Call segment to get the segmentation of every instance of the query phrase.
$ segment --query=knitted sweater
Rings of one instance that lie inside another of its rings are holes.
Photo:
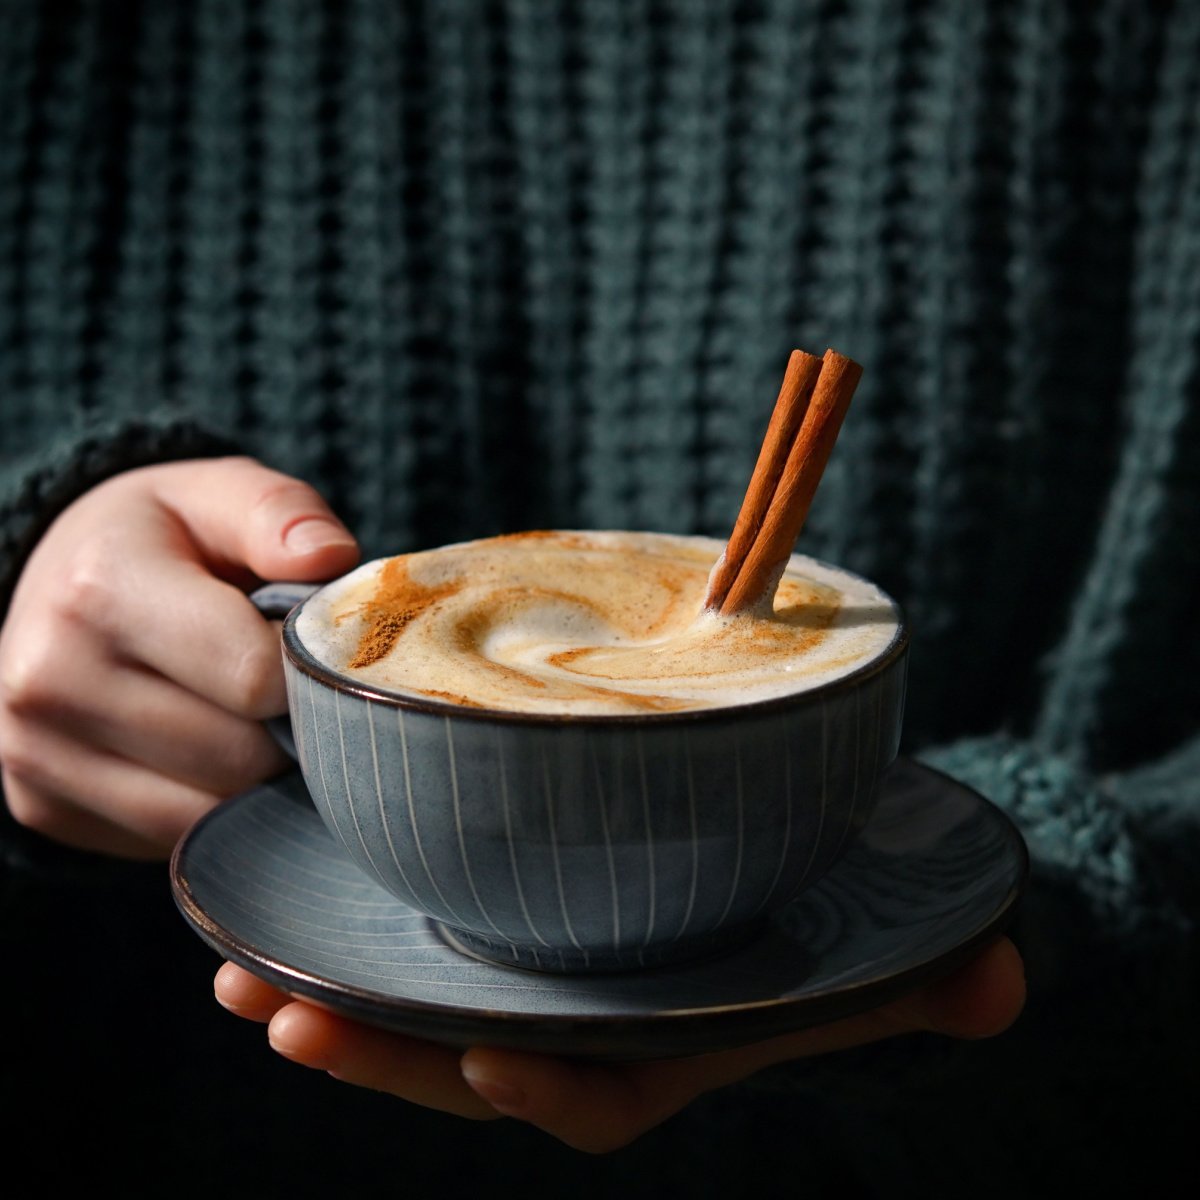
[[[1200,872],[1200,558],[1194,528],[1200,468],[1200,6],[1120,0],[753,0],[414,0],[198,0],[194,3],[0,2],[0,595],[7,597],[30,549],[58,511],[100,480],[135,465],[239,449],[316,485],[374,555],[530,526],[648,528],[722,535],[730,529],[789,349],[837,346],[866,370],[799,547],[872,577],[902,601],[915,629],[905,747],[976,786],[1019,821],[1035,858],[1034,884],[1016,933],[1030,966],[1031,1008],[1013,1032],[984,1046],[906,1043],[781,1071],[705,1104],[596,1169],[504,1125],[488,1132],[376,1102],[369,1119],[487,1148],[486,1165],[525,1152],[549,1155],[571,1187],[737,1189],[749,1176],[714,1163],[785,1156],[798,1121],[822,1144],[805,1167],[851,1196],[962,1184],[976,1194],[1009,1194],[1058,1170],[1098,1195],[1152,1135],[1158,1163],[1182,1155],[1181,1125],[1165,1097],[1195,1069],[1196,878]],[[43,944],[29,932],[106,902],[138,922],[142,904],[170,908],[161,877],[66,852],[4,826],[4,948],[29,954]],[[117,952],[96,930],[57,948],[82,962]],[[359,1111],[345,1087],[320,1092],[323,1111]],[[977,1171],[999,1128],[1011,1144],[1005,1161]],[[188,932],[159,924],[176,957],[192,952]],[[173,1145],[170,1119],[148,1101],[160,1146]],[[712,1126],[681,1165],[669,1147]]]

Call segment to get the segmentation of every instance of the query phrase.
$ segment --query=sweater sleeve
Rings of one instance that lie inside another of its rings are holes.
[[[0,613],[6,612],[13,588],[30,551],[59,513],[90,489],[116,473],[154,463],[238,452],[238,448],[231,440],[206,429],[188,417],[166,412],[113,423],[97,422],[72,435],[65,435],[35,455],[0,467]]]
[[[1174,754],[1129,773],[1099,775],[1012,738],[999,736],[961,741],[923,753],[924,760],[977,789],[1011,816],[1026,838],[1034,865],[1034,884],[1070,892],[1083,913],[1099,928],[1148,935],[1153,929],[1188,927],[1200,913],[1199,898],[1188,871],[1179,870],[1180,857],[1192,856],[1192,869],[1200,868],[1200,736],[1193,739]]]
[[[1120,1157],[1132,1144],[1148,1150],[1146,1169],[1156,1179],[1174,1166],[1164,1155],[1191,1144],[1188,1123],[1200,1046],[1193,997],[1200,956],[1200,735],[1167,757],[1125,774],[1097,775],[1012,737],[996,735],[929,749],[918,757],[979,790],[1008,814],[1022,831],[1031,853],[1032,876],[1010,932],[1024,957],[1028,988],[1027,1008],[1012,1028],[997,1038],[969,1043],[928,1035],[886,1041],[837,1055],[785,1064],[748,1081],[760,1104],[783,1092],[814,1120],[854,1146],[869,1126],[871,1153],[856,1158],[855,1170],[871,1194],[893,1194],[895,1179],[921,1180],[923,1195],[1019,1195],[997,1154],[996,1131],[1004,1130],[1004,1143],[1023,1146],[1020,1161],[1045,1163],[1047,1188],[1060,1170],[1077,1193],[1107,1194],[1107,1180],[1128,1166]]]
[[[96,422],[47,446],[34,456],[6,463],[0,473],[0,621],[6,614],[13,590],[31,550],[58,514],[90,489],[119,472],[157,463],[240,452],[236,443],[179,414],[155,413],[118,422]],[[0,870],[94,874],[120,871],[124,864],[69,849],[17,826],[4,804],[0,804]]]

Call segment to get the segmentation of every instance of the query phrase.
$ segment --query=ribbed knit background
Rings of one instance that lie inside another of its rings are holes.
[[[595,1173],[512,1125],[462,1137],[455,1123],[408,1111],[405,1130],[435,1129],[485,1174],[493,1151],[572,1170],[570,1194],[670,1195],[660,1184],[688,1178],[688,1195],[761,1195],[742,1161],[713,1161],[727,1143],[785,1166],[799,1193],[812,1169],[841,1196],[972,1195],[1108,1194],[1128,1136],[1150,1148],[1129,1161],[1138,1181],[1189,1112],[1168,1096],[1195,1061],[1200,803],[1200,537],[1200,3],[1133,0],[812,0],[0,0],[0,597],[53,513],[107,474],[143,463],[240,447],[317,484],[375,554],[536,525],[728,532],[791,347],[838,347],[867,368],[800,546],[876,578],[904,602],[915,626],[907,741],[1016,817],[1034,851],[1035,881],[1020,927],[1034,1000],[1013,1034],[985,1047],[889,1047],[784,1073],[785,1094],[723,1097]],[[60,1080],[77,1078],[84,1110],[119,1077],[129,1082],[177,1189],[184,1160],[206,1181],[227,1169],[194,1157],[193,1129],[248,1130],[232,1177],[271,1183],[283,1157],[256,1159],[260,1133],[315,1187],[330,1157],[322,1137],[292,1135],[299,1109],[348,1145],[370,1100],[254,1075],[250,1044],[205,1023],[210,955],[167,913],[157,873],[138,892],[79,855],[80,892],[61,882],[62,857],[0,837],[0,955],[43,964],[46,983],[14,992],[14,1026],[54,1032],[73,1071],[47,1071],[31,1033],[30,1113],[58,1112]],[[116,988],[90,1024],[74,1006],[116,952],[160,1013],[192,997],[180,1042],[209,1086],[226,1069],[217,1119],[184,1081],[165,1109],[156,1040],[133,1070],[146,1019]],[[445,1155],[408,1155],[397,1175],[439,1194]],[[97,1143],[127,1145],[98,1122]]]
[[[1020,718],[1061,751],[1168,744],[1196,717],[1175,678],[1200,665],[1194,645],[1162,644],[1196,596],[1197,553],[1184,528],[1197,491],[1195,390],[1200,291],[1197,6],[1151,7],[1132,0],[814,3],[634,0],[592,4],[277,0],[113,5],[79,1],[0,5],[0,375],[9,463],[70,423],[175,408],[321,486],[374,552],[540,524],[728,530],[789,348],[835,345],[865,362],[866,376],[804,536],[803,548],[876,576],[907,603],[919,633],[910,730],[924,740]],[[1038,657],[1058,647],[1043,707]]]

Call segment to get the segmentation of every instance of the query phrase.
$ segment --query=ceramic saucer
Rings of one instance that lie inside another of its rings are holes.
[[[175,901],[198,934],[222,955],[288,992],[359,1020],[412,1036],[463,1046],[482,1043],[593,1058],[635,1059],[711,1052],[840,1018],[884,1003],[961,965],[1006,925],[1025,884],[1029,861],[1023,840],[1006,816],[971,789],[927,767],[902,758],[889,770],[875,815],[850,852],[823,880],[800,896],[750,942],[718,957],[673,967],[598,976],[542,974],[480,962],[447,946],[427,920],[366,878],[327,833],[297,771],[248,792],[208,814],[180,841],[171,863]]]

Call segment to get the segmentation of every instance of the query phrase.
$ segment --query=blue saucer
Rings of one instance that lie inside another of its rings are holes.
[[[181,912],[201,937],[222,955],[287,992],[362,1021],[412,1036],[459,1046],[483,1043],[574,1056],[617,1059],[657,1058],[715,1051],[826,1022],[883,1004],[954,969],[1003,930],[1028,878],[1028,855],[1020,835],[1005,815],[971,789],[927,767],[902,758],[889,770],[874,817],[841,863],[744,945],[721,956],[671,967],[608,975],[547,975],[478,961],[447,946],[429,921],[367,879],[328,835],[297,771],[248,792],[208,814],[179,842],[171,863],[172,890]]]

